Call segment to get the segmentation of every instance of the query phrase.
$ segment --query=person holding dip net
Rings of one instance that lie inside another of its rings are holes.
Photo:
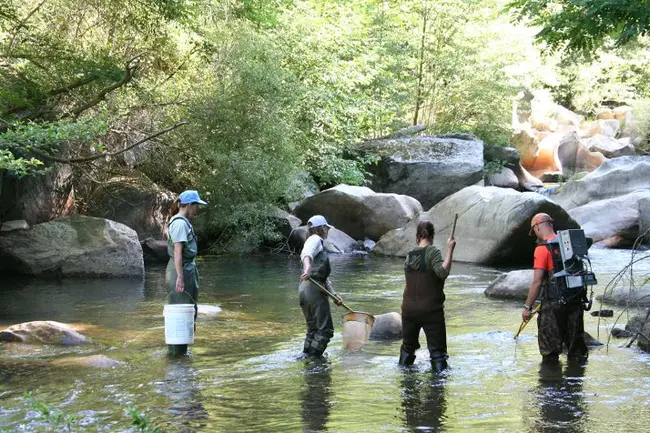
[[[318,286],[318,283],[326,287],[334,295],[336,304],[341,305],[342,300],[334,291],[328,279],[331,272],[331,267],[327,252],[323,244],[331,227],[322,215],[314,215],[308,220],[309,236],[305,242],[300,257],[303,265],[299,290],[299,302],[308,327],[304,343],[303,352],[298,359],[312,358],[317,359],[321,358],[328,344],[334,333],[334,329],[328,297]]]

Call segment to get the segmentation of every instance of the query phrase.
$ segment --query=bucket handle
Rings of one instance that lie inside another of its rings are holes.
[[[183,293],[187,295],[195,306],[196,304],[196,302],[192,296],[187,291],[183,290],[182,292],[169,292],[166,298],[167,301],[169,301],[169,297],[174,293]]]

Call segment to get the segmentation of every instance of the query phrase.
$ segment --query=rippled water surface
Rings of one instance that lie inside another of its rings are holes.
[[[94,342],[92,346],[69,347],[33,346],[12,343],[0,345],[0,431],[44,431],[47,427],[22,394],[28,392],[54,409],[77,417],[72,431],[130,431],[126,408],[134,405],[162,430],[171,432],[296,431],[370,432],[383,431],[548,431],[595,432],[646,431],[650,421],[650,357],[634,347],[624,349],[622,340],[612,340],[608,348],[594,349],[585,368],[564,365],[556,371],[540,369],[535,323],[530,323],[516,344],[512,337],[520,322],[521,303],[487,299],[482,292],[500,271],[488,268],[455,263],[446,286],[446,310],[451,371],[442,379],[431,374],[426,350],[419,350],[415,369],[406,372],[396,366],[400,342],[371,342],[358,353],[346,352],[341,346],[341,309],[334,309],[336,333],[328,349],[329,359],[323,366],[294,361],[302,348],[304,324],[297,297],[298,257],[261,256],[223,259],[205,258],[201,263],[200,304],[220,305],[224,311],[214,319],[200,319],[191,356],[168,360],[163,335],[164,267],[148,269],[146,282],[2,280],[0,294],[0,327],[31,320],[54,320],[81,325]],[[332,281],[349,306],[376,314],[399,310],[403,285],[402,259],[350,256],[334,258]],[[597,292],[629,261],[629,251],[594,250],[592,260],[600,282]],[[64,357],[103,354],[124,364],[110,369],[99,370],[56,363]],[[585,316],[587,331],[605,341],[614,320]],[[648,264],[635,268],[638,274],[650,272]]]

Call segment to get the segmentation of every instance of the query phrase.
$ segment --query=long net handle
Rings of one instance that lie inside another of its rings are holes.
[[[538,303],[536,307],[532,310],[530,319],[527,321],[522,321],[522,322],[517,332],[514,336],[515,341],[526,326],[532,319],[533,316],[539,311],[541,307],[541,303]]]
[[[458,213],[455,213],[454,219],[452,227],[451,236],[449,237],[453,238],[455,234],[456,227],[457,221],[459,216]]]
[[[310,276],[309,281],[310,281],[316,285],[319,289],[325,293],[330,297],[338,302],[338,300],[334,294],[333,294],[323,286],[312,278]],[[351,308],[341,301],[341,305],[349,311],[354,312]]]

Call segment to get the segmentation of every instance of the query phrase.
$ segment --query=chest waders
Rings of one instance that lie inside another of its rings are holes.
[[[334,328],[330,310],[330,305],[327,295],[320,290],[315,284],[308,280],[302,280],[299,286],[299,299],[301,308],[307,324],[307,331],[304,343],[303,353],[310,357],[318,358],[322,355],[334,333]],[[322,285],[326,285],[326,282],[331,272],[331,267],[327,252],[323,248],[313,259],[310,272],[310,277]]]
[[[402,310],[402,323],[403,341],[400,352],[399,365],[412,365],[416,358],[415,351],[420,348],[419,339],[420,330],[424,329],[433,369],[438,372],[447,368],[447,362],[446,327],[444,313],[444,280],[440,279],[429,266],[426,260],[426,252],[429,247],[414,250],[408,253],[405,268],[406,285],[403,297]]]
[[[587,301],[587,288],[568,289],[564,278],[557,278],[553,275],[563,270],[562,261],[559,251],[552,245],[545,242],[540,244],[547,247],[553,260],[553,271],[546,270],[541,290],[541,305],[537,319],[538,331],[538,346],[544,362],[556,362],[565,347],[567,351],[568,358],[586,358],[588,353],[584,337],[584,323],[583,316],[584,306]]]
[[[177,220],[181,220],[185,223],[188,230],[188,239],[186,243],[183,243],[182,260],[184,287],[184,291],[179,293],[175,291],[177,276],[174,260],[174,243],[172,239],[168,237],[168,253],[170,258],[166,270],[166,281],[168,285],[168,300],[170,304],[184,304],[193,303],[195,309],[194,320],[196,324],[199,281],[199,275],[195,260],[198,251],[197,240],[193,227],[187,218],[177,215],[171,219],[168,225],[168,234],[171,223]],[[173,356],[180,355],[184,355],[187,351],[187,345],[168,345],[168,353]]]

